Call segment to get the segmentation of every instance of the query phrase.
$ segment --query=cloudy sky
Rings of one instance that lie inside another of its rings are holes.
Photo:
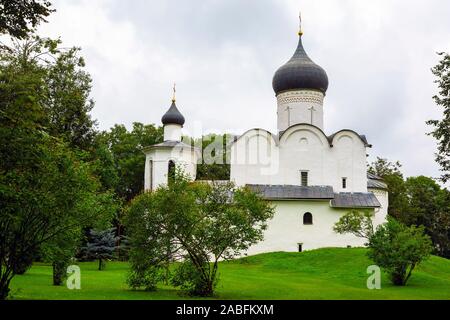
[[[160,118],[170,104],[172,83],[177,82],[177,104],[187,120],[185,132],[189,134],[228,132],[238,134],[256,126],[276,132],[276,101],[271,85],[273,73],[294,53],[297,42],[298,10],[302,10],[305,48],[312,59],[327,71],[330,83],[325,102],[325,131],[329,134],[343,128],[349,128],[366,135],[374,147],[369,152],[373,160],[376,155],[403,162],[405,175],[439,176],[439,170],[434,161],[435,141],[424,134],[431,129],[424,124],[427,119],[440,117],[440,109],[433,104],[432,97],[437,91],[430,68],[439,61],[435,51],[450,51],[450,2],[446,0],[382,0],[372,1],[350,0],[165,0],[53,0],[56,11],[40,29],[42,35],[61,37],[65,45],[81,46],[94,82],[92,95],[96,103],[93,115],[98,120],[100,129],[107,129],[118,122],[130,127],[134,121],[160,124]]]

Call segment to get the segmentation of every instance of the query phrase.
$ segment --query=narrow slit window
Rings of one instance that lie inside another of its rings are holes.
[[[153,191],[153,160],[150,160],[149,163],[149,175],[150,187],[150,191]]]
[[[342,178],[342,188],[345,189],[347,188],[347,178],[343,177],[345,178]]]
[[[304,186],[308,186],[308,172],[306,171],[301,171],[301,185]]]

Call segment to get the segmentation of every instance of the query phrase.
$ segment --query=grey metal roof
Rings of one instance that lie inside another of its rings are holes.
[[[289,61],[277,70],[273,78],[273,88],[276,94],[289,90],[302,89],[309,89],[318,90],[324,93],[327,91],[328,85],[328,78],[326,73],[323,68],[313,62],[306,53],[303,47],[301,34],[300,34],[297,48],[293,56]]]
[[[168,140],[161,143],[149,146],[144,148],[143,150],[144,152],[155,148],[188,148],[197,151],[200,149],[198,148],[185,143],[178,141]]]
[[[367,186],[368,188],[379,189],[388,189],[388,188],[387,184],[381,181],[377,180],[368,179]]]
[[[248,184],[247,186],[253,191],[261,194],[263,198],[272,200],[279,199],[334,199],[334,192],[332,186],[308,186],[282,185],[256,185]]]
[[[349,131],[352,132],[359,137],[366,147],[367,147],[371,148],[372,146],[373,145],[369,144],[365,135],[361,135],[354,131],[350,129],[343,129],[329,136],[327,136],[327,138],[329,142],[330,146],[332,146],[332,143],[335,136],[340,133],[345,131]]]
[[[164,125],[169,124],[175,124],[184,125],[185,121],[184,117],[177,108],[174,100],[172,100],[172,104],[168,110],[163,116],[161,120]]]
[[[337,208],[374,208],[381,207],[381,205],[376,197],[373,193],[370,192],[366,193],[334,193],[334,199],[331,200],[331,206]]]
[[[382,180],[384,179],[379,176],[374,174],[373,174],[369,172],[367,172],[367,178],[369,179],[378,180]]]
[[[179,141],[169,140],[168,140],[161,143],[153,145],[152,147],[176,147],[174,146],[181,147],[191,147],[191,146],[185,143]]]
[[[387,190],[388,188],[387,184],[384,182],[382,178],[378,176],[368,172],[367,175],[368,180],[367,185],[368,188],[377,189],[382,189]]]
[[[285,130],[281,131],[279,131],[279,141],[284,134],[284,133],[292,127],[294,127],[298,125],[306,125],[314,127],[323,133],[323,134],[326,138],[330,147],[333,147],[333,140],[336,135],[342,132],[347,131],[352,132],[359,137],[366,147],[367,147],[371,148],[372,146],[373,145],[369,144],[365,135],[361,135],[354,131],[355,130],[347,129],[343,129],[333,134],[328,136],[324,133],[322,129],[318,127],[308,123],[299,123],[293,125]]]

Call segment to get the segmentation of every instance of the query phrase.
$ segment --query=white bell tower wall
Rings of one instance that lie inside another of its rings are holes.
[[[277,95],[277,109],[278,131],[284,131],[293,125],[302,123],[311,124],[318,127],[323,130],[323,124],[324,120],[323,109],[324,94],[322,92],[314,90],[294,90],[283,92]]]

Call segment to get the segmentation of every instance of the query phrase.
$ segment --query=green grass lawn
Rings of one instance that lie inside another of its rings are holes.
[[[330,248],[298,253],[274,253],[258,255],[220,264],[220,280],[217,290],[217,299],[450,299],[450,261],[439,257],[432,257],[417,268],[406,287],[393,287],[383,274],[381,290],[367,290],[366,285],[366,269],[371,263],[366,256],[366,250],[361,248],[345,249]],[[12,299],[187,299],[188,297],[172,287],[161,285],[156,292],[133,291],[127,288],[125,281],[129,264],[121,262],[109,262],[105,271],[96,271],[97,263],[79,263],[81,270],[81,290],[69,290],[65,286],[59,287],[52,286],[51,266],[43,264],[36,264],[24,275],[15,277],[12,282]]]

